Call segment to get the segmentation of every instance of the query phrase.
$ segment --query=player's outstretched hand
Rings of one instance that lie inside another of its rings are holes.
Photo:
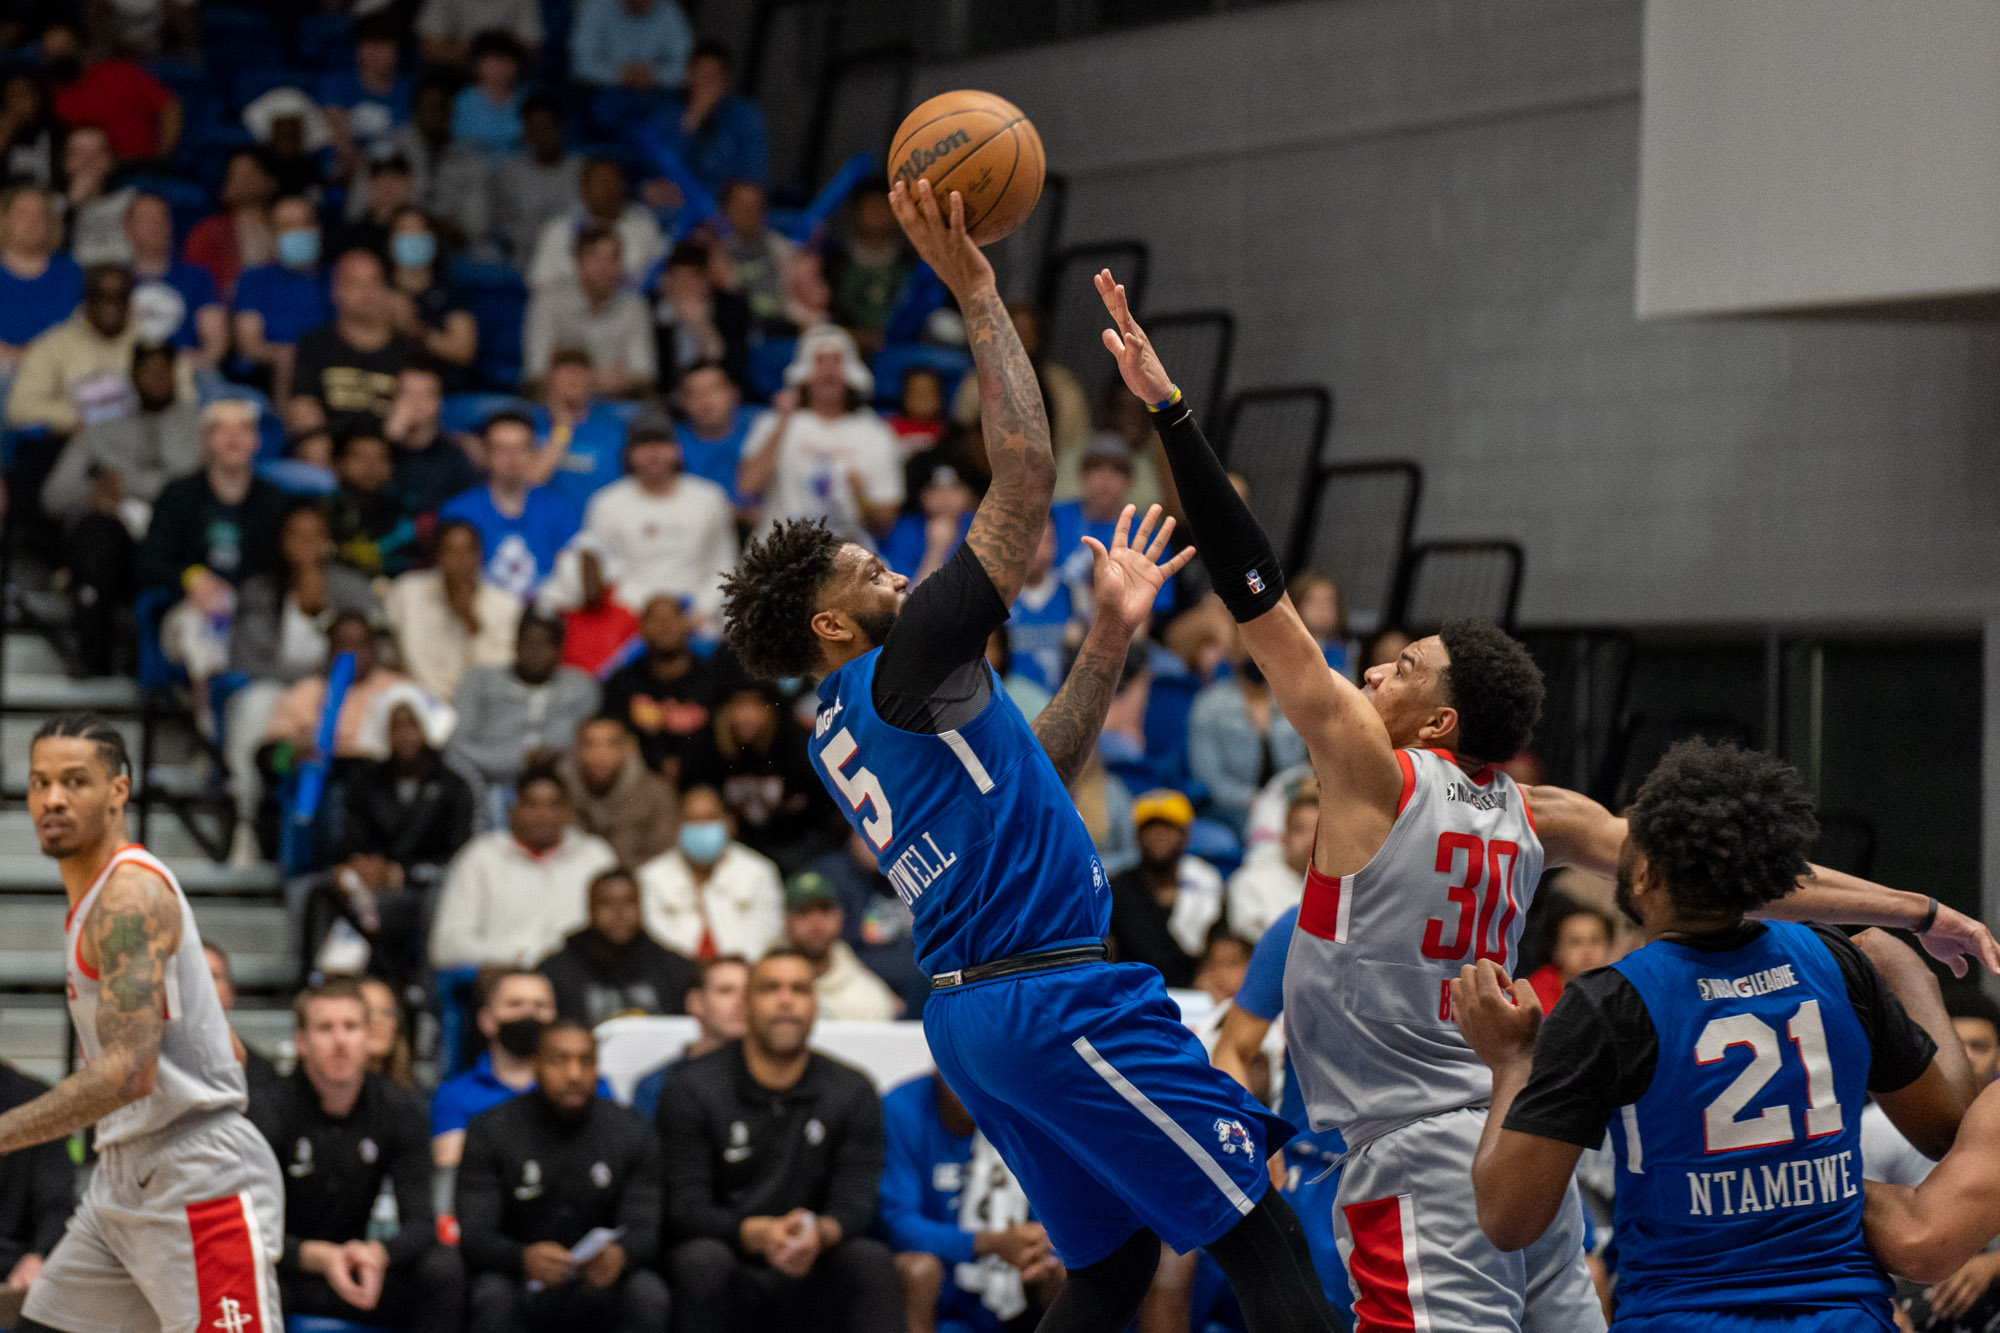
[[[1095,285],[1115,327],[1103,331],[1103,343],[1117,360],[1121,376],[1130,391],[1147,404],[1160,404],[1172,394],[1174,386],[1152,346],[1131,312],[1124,287],[1114,279],[1108,268],[1096,274]]]
[[[1535,1040],[1543,1014],[1539,1000],[1526,978],[1510,983],[1505,971],[1490,959],[1481,959],[1476,966],[1463,966],[1460,978],[1451,983],[1452,1015],[1468,1043],[1489,1067],[1498,1069],[1513,1062],[1531,1059]]]
[[[1162,507],[1152,504],[1134,532],[1131,525],[1136,508],[1128,503],[1115,523],[1110,548],[1089,536],[1082,538],[1093,553],[1093,596],[1100,616],[1112,616],[1130,638],[1146,626],[1161,586],[1191,560],[1196,551],[1190,546],[1184,548],[1162,564],[1159,559],[1166,551],[1176,521],[1169,516],[1161,523]]]
[[[983,287],[993,287],[995,280],[990,263],[966,232],[963,197],[953,190],[945,200],[936,197],[927,178],[919,178],[913,190],[900,179],[892,188],[889,195],[892,211],[919,255],[963,304],[966,297]]]
[[[1931,955],[1951,968],[1954,976],[1962,978],[1967,975],[1967,958],[1981,961],[1991,973],[2000,974],[2000,945],[1983,923],[1947,906],[1940,905],[1938,915],[1930,930],[1919,938]]]

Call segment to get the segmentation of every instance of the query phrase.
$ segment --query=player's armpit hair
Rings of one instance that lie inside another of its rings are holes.
[[[737,569],[723,580],[723,640],[748,672],[761,680],[774,680],[811,674],[820,664],[817,640],[811,625],[820,592],[833,573],[835,556],[844,542],[819,521],[792,520],[778,523],[769,534],[745,547]]]
[[[1542,673],[1524,646],[1489,620],[1448,620],[1438,632],[1450,662],[1442,677],[1446,700],[1458,713],[1458,751],[1467,757],[1504,764],[1526,747],[1541,716],[1545,693]]]
[[[1627,815],[1630,839],[1659,875],[1678,910],[1691,916],[1749,912],[1790,893],[1807,869],[1806,849],[1819,832],[1812,799],[1795,769],[1769,754],[1698,740],[1676,743],[1645,781]]]

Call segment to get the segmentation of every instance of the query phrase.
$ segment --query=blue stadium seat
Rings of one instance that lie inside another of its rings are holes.
[[[783,376],[796,351],[796,339],[771,339],[754,344],[750,350],[748,374],[751,398],[759,402],[766,401],[783,387]]]
[[[911,369],[920,367],[936,371],[943,380],[943,402],[951,404],[959,382],[972,368],[972,357],[962,348],[911,343],[892,344],[876,354],[870,366],[875,378],[875,403],[884,410],[894,410],[899,400],[902,376]]]
[[[458,284],[477,323],[480,335],[476,366],[484,383],[497,390],[511,390],[520,383],[522,372],[522,326],[529,294],[515,270],[498,264],[461,261],[452,265],[452,277]]]
[[[295,35],[298,60],[305,65],[322,72],[332,73],[352,64],[354,47],[352,20],[345,14],[337,12],[317,12],[308,14],[300,19]]]
[[[1191,674],[1182,672],[1174,674],[1156,674],[1151,683],[1143,725],[1146,755],[1171,785],[1184,789],[1189,781],[1187,743],[1189,717],[1195,697],[1202,689],[1202,682]]]
[[[478,392],[447,395],[442,402],[441,427],[448,432],[475,432],[487,418],[497,412],[511,410],[531,413],[534,405],[526,399],[510,393],[498,392]]]
[[[1208,862],[1226,877],[1240,867],[1242,859],[1242,844],[1236,834],[1225,825],[1207,817],[1198,817],[1189,829],[1188,853]]]
[[[381,1326],[356,1323],[336,1318],[304,1315],[287,1315],[285,1319],[285,1333],[394,1333],[389,1329]]]
[[[287,64],[258,62],[232,66],[231,82],[235,108],[241,109],[265,93],[280,87],[295,87],[310,94],[319,80],[312,72],[298,69]]]

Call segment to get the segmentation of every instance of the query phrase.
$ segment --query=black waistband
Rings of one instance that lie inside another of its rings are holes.
[[[1107,950],[1102,943],[1037,951],[932,976],[931,981],[934,991],[948,989],[987,980],[1069,967],[1107,960]]]

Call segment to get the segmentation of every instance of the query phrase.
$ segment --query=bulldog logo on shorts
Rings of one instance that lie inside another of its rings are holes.
[[[1217,1118],[1213,1126],[1222,1152],[1226,1155],[1240,1152],[1247,1156],[1254,1156],[1252,1141],[1244,1125],[1238,1120]]]

